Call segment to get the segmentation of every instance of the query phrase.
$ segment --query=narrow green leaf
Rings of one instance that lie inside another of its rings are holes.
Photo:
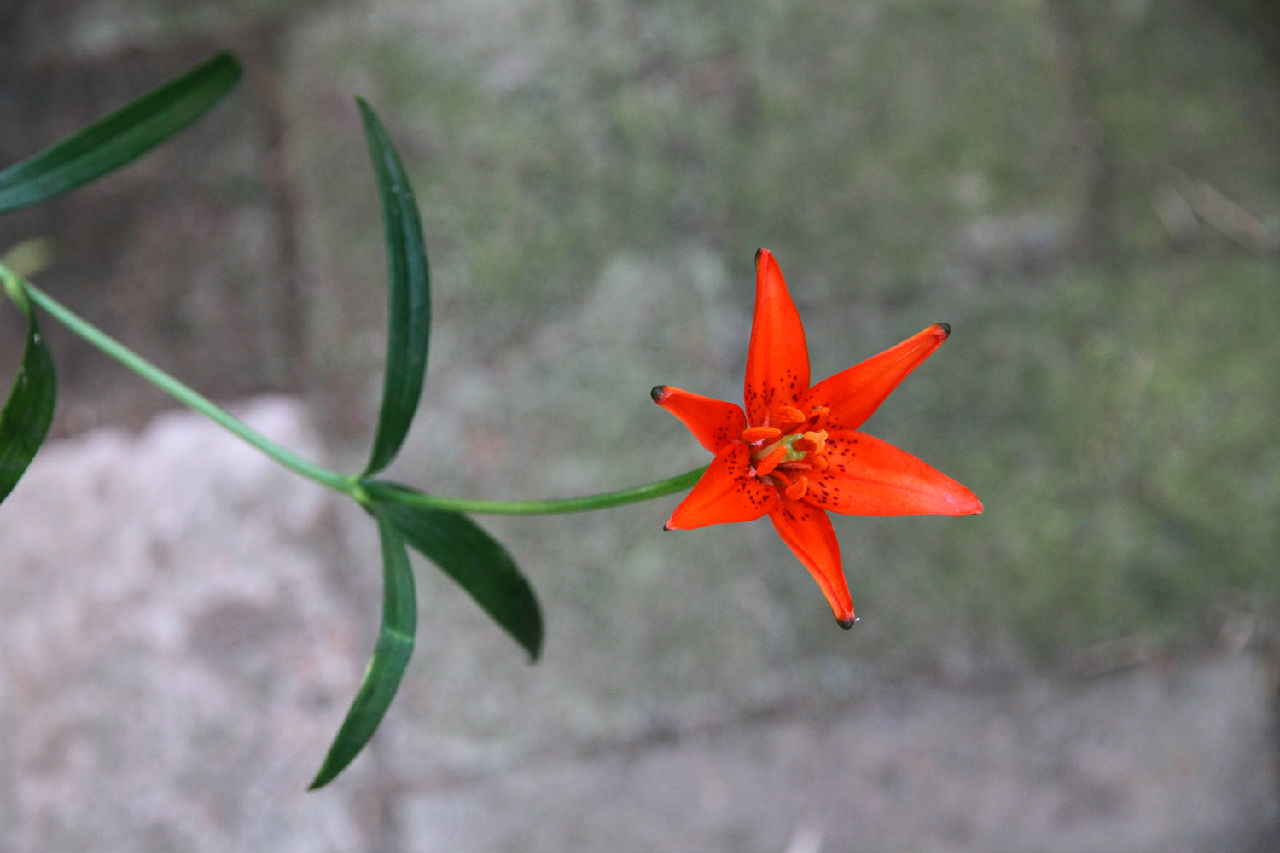
[[[384,128],[370,106],[362,99],[357,98],[380,197],[385,236],[389,282],[389,316],[386,367],[380,416],[370,458],[363,476],[369,476],[385,468],[399,451],[417,409],[424,381],[431,319],[428,265],[419,212],[406,172]]]
[[[372,509],[380,532],[384,573],[382,622],[375,649],[358,692],[317,775],[308,790],[320,788],[332,781],[364,747],[378,726],[395,695],[412,653],[416,629],[416,591],[404,540],[390,519],[376,506]]]
[[[241,68],[229,54],[222,53],[46,149],[0,172],[0,213],[47,200],[88,182],[129,162],[182,129],[206,112],[234,86],[241,76]]]
[[[16,279],[5,275],[4,290],[26,314],[28,325],[23,355],[9,395],[0,414],[0,503],[7,497],[28,467],[47,434],[54,413],[56,381],[52,357],[37,324],[33,307]]]
[[[397,527],[409,545],[415,548],[461,585],[490,616],[536,659],[540,651],[543,635],[543,624],[539,605],[532,589],[505,548],[485,531],[461,513],[409,505],[395,501],[396,487],[375,482],[366,483],[375,507]]]

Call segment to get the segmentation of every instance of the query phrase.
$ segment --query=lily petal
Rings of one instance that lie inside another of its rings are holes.
[[[797,397],[809,388],[809,358],[803,326],[777,262],[767,249],[759,249],[756,254],[757,287],[751,337],[749,345],[744,386],[744,399],[746,414],[752,426],[770,425],[768,416],[774,405],[791,405]]]
[[[937,323],[892,347],[820,382],[801,397],[798,408],[808,413],[813,405],[825,405],[831,409],[825,423],[829,428],[855,430],[862,424],[905,377],[935,351],[950,334],[950,325]]]
[[[690,431],[703,447],[713,453],[717,453],[729,443],[738,439],[747,425],[746,418],[741,408],[736,404],[692,393],[670,386],[657,386],[651,390],[651,396],[656,403],[679,419]]]
[[[977,497],[967,488],[916,457],[874,436],[851,430],[828,431],[826,454],[829,465],[821,476],[811,478],[803,500],[823,509],[842,514],[884,516],[927,514],[950,515],[968,515],[981,513],[983,508]]]
[[[846,579],[843,572],[838,542],[828,515],[819,508],[794,501],[785,501],[769,516],[778,534],[811,573],[828,602],[838,623],[846,629],[851,627],[855,620],[854,610]]]
[[[750,447],[739,441],[724,447],[708,467],[699,481],[673,513],[665,526],[666,530],[691,529],[714,524],[754,520],[775,509],[779,501],[776,489],[754,476],[750,471]]]

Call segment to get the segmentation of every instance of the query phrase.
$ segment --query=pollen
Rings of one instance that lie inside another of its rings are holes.
[[[825,452],[825,447],[828,434],[825,430],[805,432],[801,438],[794,443],[797,448],[820,454]]]
[[[768,441],[777,438],[782,435],[782,431],[778,427],[764,426],[759,427],[751,427],[743,430],[741,434],[741,439],[749,443],[755,443],[761,441]]]
[[[792,406],[781,406],[777,412],[779,423],[783,430],[789,432],[802,425],[808,420],[804,413],[798,409]]]
[[[808,489],[809,481],[807,477],[801,476],[793,482],[786,486],[784,490],[784,495],[789,499],[794,500],[798,500],[804,496]]]
[[[784,446],[779,446],[755,464],[756,476],[762,478],[767,476],[773,472],[781,462],[785,460],[789,449]]]

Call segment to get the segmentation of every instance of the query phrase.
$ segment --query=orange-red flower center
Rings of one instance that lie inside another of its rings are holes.
[[[749,427],[742,432],[741,439],[751,445],[752,475],[776,488],[786,499],[799,500],[807,493],[810,477],[818,474],[828,467],[826,452],[827,431],[821,428],[821,423],[829,413],[828,407],[814,407],[808,416],[793,406],[783,406],[765,419],[778,424]]]

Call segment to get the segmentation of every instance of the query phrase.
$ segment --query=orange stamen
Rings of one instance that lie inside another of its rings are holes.
[[[781,406],[777,412],[780,424],[783,430],[788,432],[805,423],[807,419],[803,412],[792,406]]]
[[[756,476],[761,477],[767,476],[775,470],[780,462],[786,457],[787,450],[784,446],[779,446],[756,464]]]
[[[763,426],[759,427],[751,427],[743,430],[741,434],[741,440],[752,443],[774,439],[782,435],[781,430],[776,427],[768,426]]]
[[[784,493],[787,498],[793,500],[797,500],[803,497],[807,491],[809,481],[807,477],[801,476],[797,480],[786,487]]]

